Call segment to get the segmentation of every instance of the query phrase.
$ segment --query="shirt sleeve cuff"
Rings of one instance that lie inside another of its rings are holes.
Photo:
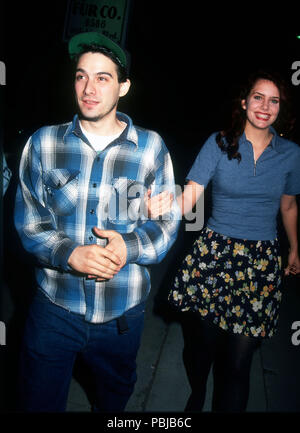
[[[63,271],[69,271],[73,269],[68,265],[68,260],[71,254],[75,248],[80,245],[67,238],[66,237],[59,245],[55,250],[53,254],[53,266]]]
[[[136,262],[139,256],[139,242],[138,237],[136,233],[132,232],[133,233],[129,233],[121,234],[126,245],[127,251],[127,255],[126,264]]]

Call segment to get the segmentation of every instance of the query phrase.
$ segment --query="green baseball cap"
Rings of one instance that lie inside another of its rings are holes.
[[[74,35],[69,41],[68,48],[69,54],[72,59],[77,55],[84,51],[84,45],[96,45],[100,47],[103,47],[111,51],[116,57],[122,66],[125,67],[127,66],[127,58],[125,53],[121,47],[110,39],[101,33],[97,32],[85,32]]]

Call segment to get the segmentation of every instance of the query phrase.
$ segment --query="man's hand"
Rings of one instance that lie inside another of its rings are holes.
[[[73,269],[94,278],[98,277],[100,281],[113,278],[114,275],[119,272],[122,263],[118,256],[111,250],[101,246],[94,244],[93,245],[79,246],[75,248],[69,258],[68,263]]]
[[[108,243],[105,248],[105,249],[113,254],[119,258],[120,264],[120,268],[124,266],[126,264],[127,254],[127,248],[122,236],[117,232],[113,230],[101,230],[96,227],[94,227],[94,233],[99,237],[108,239]]]

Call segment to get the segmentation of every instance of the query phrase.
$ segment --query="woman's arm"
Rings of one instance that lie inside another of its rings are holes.
[[[204,186],[190,180],[184,187],[184,190],[182,194],[177,197],[178,204],[181,210],[182,214],[186,216],[187,214],[191,212],[201,195],[204,191]]]
[[[292,195],[288,195],[284,194],[281,199],[281,206],[280,206],[283,224],[286,231],[290,246],[290,249],[288,259],[288,265],[285,270],[285,274],[288,275],[289,273],[296,274],[300,272],[300,261],[298,251],[298,237],[297,228],[298,212],[298,208],[297,204],[296,197]]]
[[[197,201],[204,190],[204,186],[197,183],[193,181],[189,181],[185,186],[183,192],[177,196],[177,200],[179,207],[181,211],[182,215],[186,215],[191,212]],[[166,191],[150,198],[150,192],[149,190],[146,200],[146,207],[148,210],[148,216],[155,219],[157,217],[169,212],[174,198],[172,194]]]

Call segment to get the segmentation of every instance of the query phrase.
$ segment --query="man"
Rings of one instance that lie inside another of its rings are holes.
[[[20,387],[21,409],[27,411],[65,411],[74,360],[79,353],[94,374],[95,392],[94,411],[123,411],[133,391],[136,378],[136,357],[142,331],[145,303],[151,285],[146,265],[161,261],[175,240],[180,216],[176,203],[165,220],[148,220],[141,211],[145,193],[151,189],[154,195],[163,188],[175,192],[173,172],[169,154],[160,136],[155,132],[136,127],[127,115],[117,112],[118,99],[129,92],[130,84],[126,69],[126,54],[118,45],[99,33],[89,32],[74,36],[69,43],[69,54],[76,62],[75,91],[78,113],[72,123],[40,128],[28,141],[23,152],[20,168],[20,184],[16,197],[15,223],[25,248],[35,256],[38,262],[36,271],[38,290],[29,312],[21,356],[21,374]]]

